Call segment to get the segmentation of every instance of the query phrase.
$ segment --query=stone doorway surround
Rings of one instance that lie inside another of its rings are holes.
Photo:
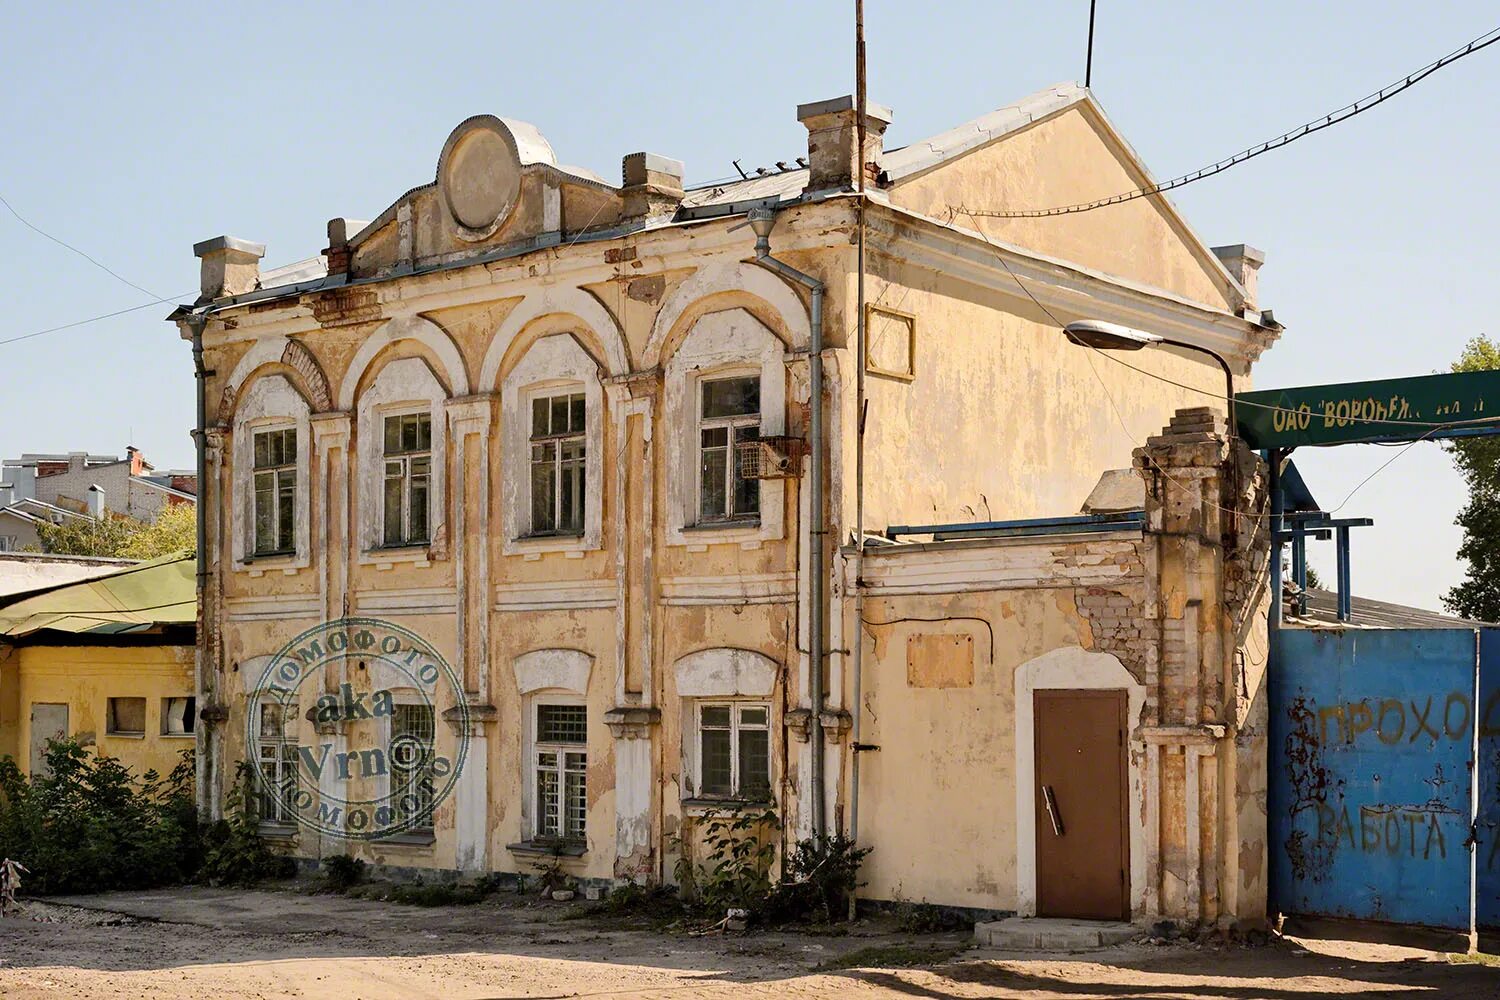
[[[1147,691],[1114,656],[1073,646],[1052,650],[1020,665],[1014,674],[1015,740],[1016,913],[1023,918],[1037,915],[1037,886],[1035,786],[1036,781],[1034,691],[1058,689],[1125,690],[1127,698],[1127,729],[1139,722]],[[1146,811],[1138,807],[1143,798],[1145,746],[1132,737],[1127,743],[1127,829],[1129,849],[1129,906],[1133,919],[1145,917],[1146,861],[1147,844]]]

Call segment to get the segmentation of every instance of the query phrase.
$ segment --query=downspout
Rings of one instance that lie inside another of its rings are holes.
[[[815,839],[826,836],[823,726],[826,605],[825,537],[828,529],[825,507],[825,471],[827,452],[824,430],[823,397],[823,282],[770,256],[769,236],[776,222],[775,210],[763,207],[750,209],[747,220],[756,235],[754,263],[808,289],[811,297],[809,358],[811,483],[808,556],[809,578],[810,738],[812,754],[812,833]]]
[[[196,456],[197,498],[195,502],[196,594],[198,613],[195,659],[195,689],[201,720],[195,720],[195,797],[199,816],[207,820],[214,812],[212,744],[201,714],[209,705],[207,681],[211,673],[209,658],[209,625],[206,598],[208,586],[208,561],[206,519],[208,513],[205,501],[208,490],[206,452],[206,383],[208,376],[203,360],[203,331],[208,319],[203,315],[190,315],[184,318],[192,333],[192,352],[196,383],[196,411],[194,436]]]

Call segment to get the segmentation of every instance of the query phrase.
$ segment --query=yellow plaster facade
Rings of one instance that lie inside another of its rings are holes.
[[[304,631],[353,615],[396,621],[442,652],[463,686],[431,704],[429,753],[449,760],[468,747],[464,775],[423,828],[376,840],[349,838],[348,814],[314,827],[285,818],[269,830],[307,860],[348,851],[391,866],[468,871],[524,871],[550,850],[578,877],[668,880],[705,810],[766,801],[794,837],[810,835],[820,794],[829,832],[848,822],[851,644],[864,642],[871,699],[892,699],[906,667],[883,659],[882,636],[855,625],[847,552],[855,509],[857,318],[854,241],[862,219],[868,248],[866,301],[912,323],[914,352],[878,351],[912,376],[869,375],[865,494],[866,527],[1076,514],[1096,482],[1179,410],[1221,393],[1222,373],[1201,355],[1164,349],[1131,356],[1134,371],[1066,343],[1055,323],[1090,317],[1151,329],[1223,355],[1241,380],[1277,331],[1262,325],[1243,288],[1158,197],[1054,223],[973,227],[950,204],[1080,201],[1143,176],[1086,91],[1061,88],[987,142],[926,161],[878,148],[888,115],[871,112],[873,161],[886,167],[861,210],[851,192],[852,103],[799,108],[814,134],[810,168],[684,193],[681,163],[651,154],[628,155],[619,186],[558,166],[535,127],[481,115],[454,130],[432,185],[412,189],[369,224],[333,220],[323,258],[278,274],[253,270],[263,247],[224,237],[203,243],[204,298],[176,314],[183,335],[204,345],[208,472],[204,489],[211,581],[204,597],[198,687],[216,719],[204,742],[205,801],[219,809],[236,761],[253,758],[259,680],[280,649]],[[896,699],[878,721],[886,750],[868,770],[872,894],[997,910],[1020,909],[1011,691],[1021,663],[1097,642],[1051,576],[1039,575],[1002,598],[911,595],[870,600],[866,617],[899,613],[904,601],[989,622],[967,696],[975,751],[958,760],[940,752],[947,688]],[[759,265],[744,213],[750,204],[775,211],[770,252],[822,284],[827,507],[811,510],[808,449],[789,444],[793,477],[746,481],[756,512],[735,517],[706,491],[713,433],[703,385],[721,377],[751,380],[759,402],[749,423],[761,436],[808,441],[812,301],[806,289]],[[582,396],[577,477],[584,498],[568,531],[537,530],[537,470],[533,400],[560,393]],[[383,452],[382,421],[394,413],[430,417],[429,524],[410,544],[387,544],[392,452]],[[260,555],[253,438],[274,429],[293,432],[296,456],[286,463],[293,541]],[[380,736],[360,722],[309,718],[310,701],[362,680],[365,661],[351,654],[326,665],[283,732],[295,748],[342,747]],[[813,705],[809,552],[822,545],[830,590],[822,706]],[[583,708],[583,736],[556,752],[583,767],[582,782],[543,770],[545,707]],[[973,811],[936,832],[920,820],[958,795]],[[1136,896],[1135,916],[1190,907],[1162,893]],[[300,777],[311,809],[334,801],[326,778]],[[721,764],[708,731],[724,722],[736,764]],[[1137,553],[1142,594],[1156,565]]]
[[[116,758],[139,776],[152,769],[164,778],[180,763],[182,752],[194,750],[193,731],[172,733],[168,701],[194,697],[194,648],[190,646],[150,644],[103,645],[86,641],[75,644],[35,644],[7,647],[0,664],[0,754],[11,756],[24,771],[31,774],[40,748],[49,734],[34,729],[35,722],[48,719],[45,707],[39,717],[36,706],[66,706],[66,734],[101,755]],[[109,721],[109,699],[138,699],[145,704],[140,733],[111,732]]]

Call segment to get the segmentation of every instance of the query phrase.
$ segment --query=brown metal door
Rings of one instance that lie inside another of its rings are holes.
[[[1124,690],[1047,690],[1034,692],[1037,900],[1038,916],[1117,920],[1129,919],[1127,895],[1128,843],[1126,837],[1126,775],[1125,756],[1126,696]]]

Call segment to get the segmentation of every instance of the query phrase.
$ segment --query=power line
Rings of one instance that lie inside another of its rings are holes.
[[[25,334],[0,341],[0,346],[11,344],[41,336],[70,329],[148,308],[156,305],[181,299],[193,293],[189,292],[159,298],[134,306]]]
[[[1047,217],[1081,213],[1162,193],[1215,175],[1272,150],[1281,148],[1304,137],[1348,120],[1411,88],[1430,75],[1500,40],[1500,27],[1496,27],[1448,54],[1367,96],[1264,142],[1257,144],[1207,166],[1164,182],[1122,193],[1107,198],[1044,209],[1010,211],[973,209],[957,206],[956,210],[972,216],[1006,219]]]
[[[81,257],[126,285],[149,295],[156,295],[156,293],[124,277],[86,252],[40,228],[22,216],[4,196],[0,194],[0,202],[19,222],[39,235]]]

